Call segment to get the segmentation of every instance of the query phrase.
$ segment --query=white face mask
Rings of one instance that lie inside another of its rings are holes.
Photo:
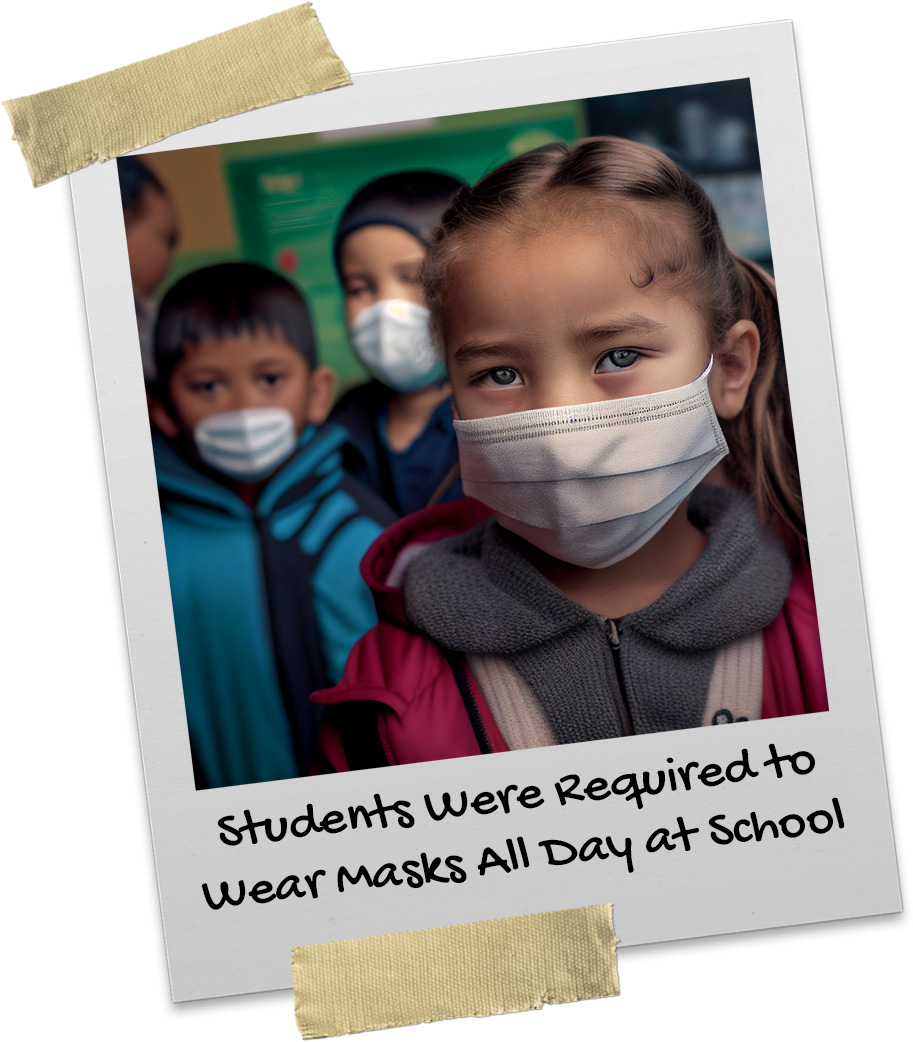
[[[669,519],[678,506],[728,450],[706,386],[713,359],[699,379],[684,387],[656,393],[576,406],[540,409],[454,423],[458,441],[464,492],[493,508],[501,525],[558,559],[587,568],[604,568],[626,558],[647,543]]]
[[[256,481],[268,475],[293,452],[297,444],[294,418],[288,410],[280,408],[253,408],[217,414],[200,420],[193,429],[193,437],[201,459],[209,466],[239,481],[245,482]]]
[[[445,368],[432,344],[429,332],[429,310],[422,305],[400,300],[381,300],[362,311],[355,320],[350,330],[350,340],[356,356],[374,377],[395,391],[404,392],[421,390],[438,384],[445,376]]]

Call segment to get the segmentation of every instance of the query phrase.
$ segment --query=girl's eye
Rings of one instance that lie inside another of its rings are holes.
[[[284,374],[280,373],[262,373],[260,378],[266,386],[271,388],[276,386],[282,379]]]
[[[490,370],[483,375],[482,379],[500,387],[509,386],[513,385],[519,382],[519,375],[515,369],[504,367]]]
[[[638,352],[631,349],[619,349],[608,352],[600,361],[595,372],[616,370],[629,368],[636,362],[639,356]]]
[[[214,379],[212,380],[198,381],[191,384],[191,390],[196,393],[207,396],[213,395],[220,385],[220,381]]]

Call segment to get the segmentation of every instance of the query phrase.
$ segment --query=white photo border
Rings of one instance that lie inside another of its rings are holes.
[[[172,991],[181,1000],[290,987],[289,949],[296,945],[614,901],[621,942],[626,945],[897,911],[900,903],[889,808],[791,22],[773,23],[355,75],[352,86],[275,105],[189,130],[142,150],[153,152],[728,80],[750,78],[778,291],[830,706],[829,713],[748,724],[743,729],[707,728],[349,774],[198,791],[194,784],[115,162],[95,165],[70,175]],[[538,865],[519,877],[472,879],[462,886],[408,887],[211,910],[200,896],[202,881],[276,879],[320,867],[404,859],[422,850],[475,852],[512,834],[589,836],[671,823],[678,812],[702,819],[709,813],[782,813],[825,806],[838,795],[848,829],[805,845],[776,843],[700,849],[646,861],[631,875],[615,864],[560,870]],[[815,751],[816,772],[790,789],[763,775],[748,790],[734,786],[661,799],[639,811],[629,804],[546,805],[539,810],[372,832],[368,844],[362,831],[230,848],[218,841],[216,821],[227,814],[294,818],[309,802],[322,811],[372,800],[374,792],[420,805],[423,792],[495,789],[509,782],[548,786],[568,771],[589,777],[665,767],[666,759],[729,762],[746,746],[761,759],[772,740],[782,749]]]

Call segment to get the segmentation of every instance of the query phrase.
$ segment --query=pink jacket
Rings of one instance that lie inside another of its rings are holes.
[[[361,562],[361,574],[372,590],[380,622],[355,645],[348,659],[343,678],[335,687],[315,692],[310,700],[327,708],[314,751],[312,773],[437,760],[509,750],[475,680],[463,662],[453,662],[433,640],[412,626],[406,615],[399,580],[412,547],[460,534],[491,516],[491,510],[468,497],[409,515],[387,529],[372,545]],[[804,557],[794,569],[792,583],[781,613],[764,632],[763,719],[827,710],[827,701],[810,567]]]

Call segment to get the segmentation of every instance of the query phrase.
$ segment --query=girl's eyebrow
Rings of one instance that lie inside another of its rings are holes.
[[[663,323],[657,322],[639,314],[628,314],[620,317],[616,320],[603,323],[587,328],[577,335],[577,341],[584,347],[593,341],[619,337],[625,335],[646,333],[667,329]]]
[[[666,325],[636,313],[631,313],[585,329],[578,334],[575,338],[581,348],[586,348],[595,342],[627,335],[647,333],[666,329]],[[527,358],[534,353],[534,347],[519,341],[510,343],[494,340],[480,339],[467,340],[456,349],[453,356],[454,364],[461,367],[467,367],[475,362],[494,357],[501,359],[508,353],[513,358]]]
[[[506,343],[499,341],[474,340],[470,338],[454,351],[453,360],[456,366],[467,367],[477,362],[490,358],[504,359],[505,355],[509,354],[512,359],[529,357],[533,353],[531,347],[520,343]]]

